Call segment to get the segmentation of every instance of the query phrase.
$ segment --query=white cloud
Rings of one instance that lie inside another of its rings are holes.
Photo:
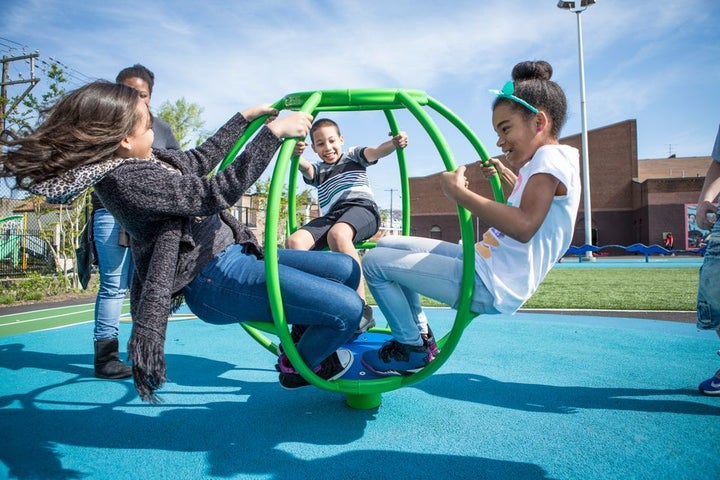
[[[91,2],[75,0],[8,0],[0,22],[2,36],[27,45],[91,77],[113,78],[119,69],[140,62],[156,72],[155,104],[183,97],[204,107],[207,128],[217,128],[233,113],[249,105],[274,101],[291,92],[317,89],[395,87],[423,89],[452,109],[468,123],[493,154],[495,137],[489,123],[491,98],[486,89],[499,87],[509,76],[511,67],[521,59],[546,59],[554,65],[554,79],[567,90],[570,112],[566,135],[579,132],[579,93],[576,22],[571,13],[558,10],[554,0],[474,1],[439,2],[432,0],[303,1],[157,1]],[[641,158],[646,145],[661,145],[677,133],[689,155],[705,154],[717,128],[717,107],[712,107],[718,70],[717,24],[720,19],[720,2],[663,0],[647,1],[603,0],[582,13],[589,123],[591,128],[637,117]],[[387,128],[361,116],[345,123],[352,142],[373,142]],[[417,160],[412,166],[414,175],[435,171],[436,154],[420,140],[424,133],[418,129],[414,134]],[[472,154],[460,150],[457,156],[472,162]],[[692,117],[692,125],[681,123]]]

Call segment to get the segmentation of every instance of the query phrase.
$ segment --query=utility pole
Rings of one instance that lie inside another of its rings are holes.
[[[0,118],[2,121],[2,131],[5,131],[6,125],[6,118],[17,106],[40,80],[39,78],[35,77],[35,67],[34,61],[40,54],[36,53],[12,57],[3,56],[2,61],[2,75],[0,83]],[[9,63],[16,61],[27,60],[30,59],[30,78],[19,80],[9,80]],[[18,85],[20,84],[29,84],[23,93],[16,99],[14,103],[7,108],[8,98],[7,87],[13,85]]]

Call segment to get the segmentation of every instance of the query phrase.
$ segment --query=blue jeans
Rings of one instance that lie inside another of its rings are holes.
[[[362,316],[363,304],[356,292],[360,276],[360,266],[348,255],[324,251],[279,250],[278,254],[280,290],[287,323],[309,326],[297,346],[299,353],[309,368],[313,368],[351,338],[358,326]],[[267,290],[264,260],[245,252],[242,245],[231,245],[213,259],[184,289],[185,300],[191,311],[205,322],[216,324],[227,324],[248,321],[273,321]]]
[[[697,301],[697,326],[701,329],[712,329],[716,330],[720,333],[720,219],[714,225],[707,246],[702,267],[699,274],[699,283]]]
[[[380,309],[386,318],[396,340],[402,343],[413,345],[422,345],[420,334],[424,330],[425,316],[422,310],[419,294],[445,303],[454,308],[458,306],[462,284],[463,254],[461,245],[427,238],[400,236],[388,236],[379,240],[376,247],[363,256],[363,271],[370,290]],[[493,297],[476,274],[472,305],[472,310],[477,313],[499,313],[493,306]]]
[[[118,245],[118,237],[120,226],[112,215],[104,207],[95,211],[93,216],[94,240],[97,253],[100,276],[100,284],[95,304],[95,317],[94,340],[106,340],[118,337],[120,318],[124,299],[129,289],[134,269],[134,262],[129,248]]]

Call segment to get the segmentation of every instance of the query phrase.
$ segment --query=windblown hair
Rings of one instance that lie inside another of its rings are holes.
[[[540,60],[541,61],[524,61],[515,65],[512,71],[512,79],[514,83],[514,95],[546,113],[552,122],[551,135],[557,138],[566,121],[567,115],[567,101],[563,89],[551,79],[553,72],[552,66],[548,62]],[[493,104],[493,108],[502,103],[507,104],[529,116],[534,114],[526,108],[506,98],[498,97]]]
[[[120,71],[116,78],[116,83],[122,83],[131,78],[138,78],[145,81],[148,85],[150,97],[152,93],[154,85],[154,73],[144,66],[140,64],[136,64]]]
[[[123,138],[131,134],[142,117],[138,109],[139,93],[136,89],[102,80],[84,86],[68,94],[49,110],[45,120],[36,130],[25,135],[0,140],[2,151],[0,155],[0,177],[15,177],[17,187],[26,189],[39,182],[62,175],[73,168],[112,158]]]
[[[337,131],[338,135],[342,135],[340,131],[339,125],[334,121],[330,119],[326,118],[322,118],[315,121],[311,127],[309,134],[311,142],[314,143],[314,134],[319,128],[324,127],[330,126],[334,127]]]

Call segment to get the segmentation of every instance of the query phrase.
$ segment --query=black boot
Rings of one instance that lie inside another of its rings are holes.
[[[94,364],[94,373],[96,378],[113,379],[118,379],[132,377],[132,368],[121,361],[119,357],[119,343],[117,338],[95,341],[94,346],[95,353]]]

